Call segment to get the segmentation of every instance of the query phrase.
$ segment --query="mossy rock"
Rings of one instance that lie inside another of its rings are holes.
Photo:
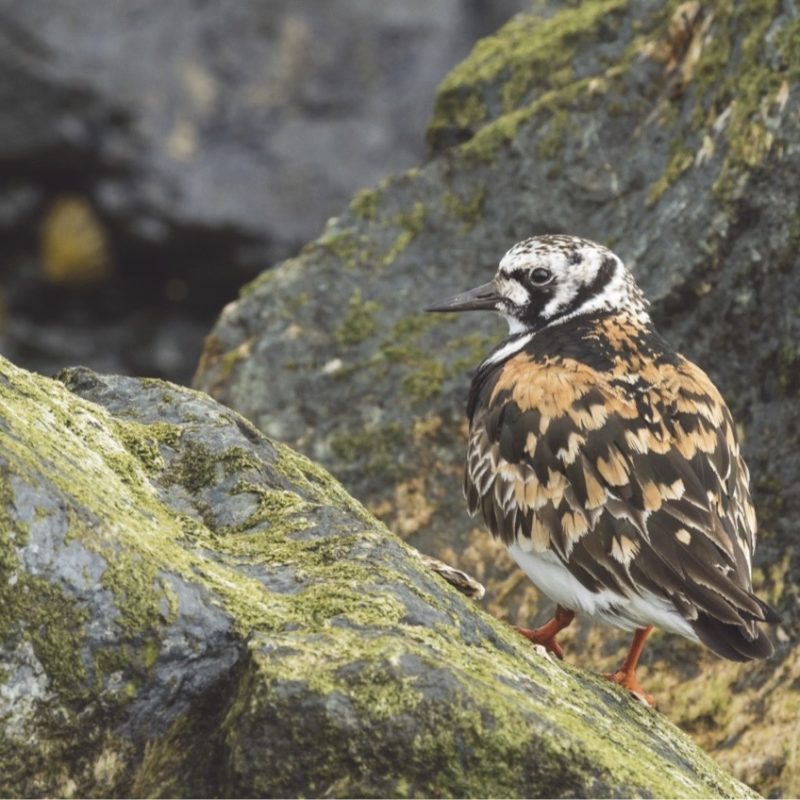
[[[612,246],[632,268],[652,303],[653,316],[665,337],[709,372],[733,408],[750,468],[760,527],[755,573],[757,588],[779,607],[787,622],[776,631],[778,654],[767,664],[732,666],[672,637],[655,637],[645,654],[644,670],[663,708],[741,777],[765,793],[795,795],[800,791],[800,743],[796,731],[797,657],[800,561],[795,532],[800,510],[800,430],[797,424],[800,274],[795,267],[800,231],[795,201],[800,172],[799,22],[777,2],[658,3],[596,0],[578,4],[538,3],[486,40],[444,80],[429,128],[431,160],[362,194],[295,259],[265,273],[219,318],[195,382],[252,420],[259,429],[287,441],[329,468],[353,494],[397,530],[410,532],[417,547],[479,573],[488,590],[484,602],[493,613],[533,626],[551,610],[464,511],[460,487],[464,448],[464,407],[471,371],[506,331],[499,321],[478,315],[425,315],[421,309],[443,297],[485,282],[510,244],[534,234],[562,232],[587,236]],[[567,658],[612,669],[625,638],[578,631],[580,645]]]
[[[726,774],[663,717],[597,677],[550,661],[427,569],[417,553],[391,534],[320,467],[259,434],[248,422],[203,395],[160,382],[97,375],[85,369],[68,370],[56,382],[23,371],[0,359],[0,484],[2,491],[0,542],[0,796],[22,796],[751,796],[749,789]]]

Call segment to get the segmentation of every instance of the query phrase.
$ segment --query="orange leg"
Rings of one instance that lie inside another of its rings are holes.
[[[563,650],[556,641],[555,636],[572,622],[575,616],[575,612],[557,605],[554,618],[539,628],[531,630],[520,626],[514,626],[517,631],[532,642],[543,646],[560,659],[563,659]]]
[[[613,673],[605,673],[603,676],[612,682],[621,685],[639,697],[652,707],[656,705],[654,697],[643,690],[636,678],[636,669],[646,641],[653,629],[652,624],[648,627],[636,630],[630,649],[620,669]]]

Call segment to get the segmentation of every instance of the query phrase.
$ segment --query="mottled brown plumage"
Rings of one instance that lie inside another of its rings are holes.
[[[481,513],[485,522],[539,587],[562,607],[638,632],[635,649],[615,681],[635,687],[635,666],[648,629],[653,624],[702,642],[720,656],[741,661],[769,656],[773,648],[759,623],[777,620],[776,614],[751,591],[751,558],[755,545],[756,521],[748,487],[748,470],[742,459],[731,414],[717,389],[702,370],[672,350],[652,327],[644,298],[620,260],[604,247],[573,237],[538,237],[518,244],[504,257],[495,280],[434,310],[493,308],[508,318],[511,334],[477,369],[468,403],[470,429],[464,489],[470,513]]]

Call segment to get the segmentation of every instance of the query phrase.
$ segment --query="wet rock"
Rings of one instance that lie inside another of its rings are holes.
[[[596,676],[551,662],[440,579],[412,549],[388,532],[323,469],[257,432],[250,423],[202,394],[157,381],[98,375],[84,368],[65,371],[56,382],[27,373],[2,360],[0,364],[0,604],[0,794],[8,796],[698,796],[750,796],[749,789],[728,776],[662,717]]]
[[[575,233],[607,243],[624,258],[652,301],[657,325],[670,341],[709,372],[728,400],[742,431],[761,527],[755,574],[758,589],[782,610],[786,623],[775,632],[779,653],[768,663],[734,667],[672,637],[655,638],[648,663],[661,706],[743,777],[765,792],[798,793],[795,683],[800,665],[796,652],[800,561],[794,533],[800,509],[800,430],[797,419],[800,318],[800,280],[795,266],[799,231],[794,199],[800,174],[800,107],[793,76],[800,65],[794,43],[800,34],[791,4],[740,3],[733,7],[682,5],[670,16],[659,3],[603,1],[521,15],[478,46],[442,83],[428,136],[432,159],[425,165],[360,193],[302,253],[244,288],[240,299],[226,308],[207,341],[195,384],[330,468],[357,497],[422,549],[470,571],[486,584],[489,608],[530,625],[548,609],[465,514],[460,489],[464,443],[463,408],[472,369],[505,332],[501,322],[481,316],[426,316],[421,309],[440,298],[486,281],[505,250],[518,239],[545,232]],[[623,639],[583,632],[574,658],[612,668]]]

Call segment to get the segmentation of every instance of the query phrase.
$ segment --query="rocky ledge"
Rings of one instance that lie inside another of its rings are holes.
[[[460,489],[464,455],[464,404],[472,371],[506,330],[492,315],[425,315],[425,305],[488,280],[502,255],[514,242],[538,233],[574,233],[609,244],[635,273],[662,335],[710,374],[730,405],[744,445],[760,527],[753,575],[758,592],[782,612],[773,659],[755,664],[734,665],[674,636],[655,634],[645,653],[642,676],[668,716],[749,785],[770,796],[800,796],[800,550],[796,542],[800,508],[800,286],[797,187],[800,182],[800,19],[796,3],[588,0],[577,4],[538,2],[483,42],[443,80],[429,129],[430,161],[360,194],[297,257],[265,272],[224,311],[207,341],[195,384],[332,471],[358,499],[419,548],[474,574],[486,585],[486,603],[493,613],[533,627],[553,609],[465,512]],[[614,669],[628,643],[628,635],[579,629],[565,636],[571,659],[595,668]]]
[[[249,422],[202,394],[157,381],[97,375],[85,369],[66,370],[57,381],[34,376],[0,359],[0,606],[0,794],[28,796],[749,796],[751,791],[725,773],[664,718],[600,678],[544,657],[430,571],[414,551],[378,522],[323,469],[259,433]]]

